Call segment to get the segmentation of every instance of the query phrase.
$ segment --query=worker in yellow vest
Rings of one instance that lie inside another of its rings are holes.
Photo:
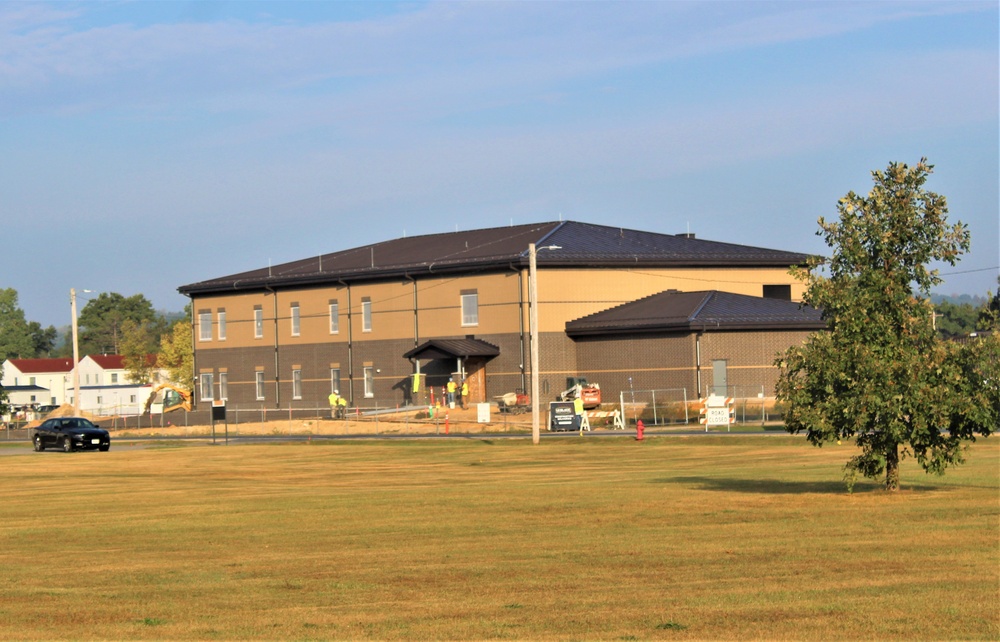
[[[467,379],[463,379],[461,387],[461,403],[462,409],[466,409],[467,407],[469,392],[469,387]]]
[[[578,396],[573,401],[574,406],[575,424],[576,429],[582,431],[582,427],[584,408],[582,397]]]
[[[450,408],[454,409],[455,405],[455,399],[457,387],[454,379],[450,377],[447,384],[446,388],[447,394],[447,403]]]
[[[329,403],[331,407],[331,415],[333,419],[342,418],[346,412],[347,400],[339,395],[339,390],[335,390],[328,396]]]

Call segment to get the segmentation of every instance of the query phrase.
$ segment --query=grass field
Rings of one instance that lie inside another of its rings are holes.
[[[33,453],[28,449],[0,457],[0,482],[6,490],[0,509],[0,639],[245,639],[322,640],[332,639],[789,640],[995,640],[1000,638],[1000,439],[981,440],[967,453],[968,463],[941,477],[925,476],[911,459],[902,464],[903,491],[888,495],[875,483],[861,482],[847,495],[840,469],[854,451],[848,446],[817,449],[792,436],[669,436],[638,443],[626,437],[546,439],[534,448],[528,440],[449,439],[234,445],[169,445],[130,450],[115,444],[110,453]]]

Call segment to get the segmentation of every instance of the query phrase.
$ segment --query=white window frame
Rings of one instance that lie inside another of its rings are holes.
[[[339,334],[339,301],[333,301],[329,303],[329,334]]]
[[[292,369],[292,396],[294,400],[302,400],[302,371],[299,369]]]
[[[291,336],[295,337],[300,336],[301,325],[300,308],[298,304],[290,306],[291,330]]]
[[[213,373],[200,373],[199,377],[200,385],[200,398],[204,401],[210,401],[214,400],[214,392],[213,388],[214,384],[214,378]]]
[[[331,392],[340,390],[341,380],[341,370],[338,366],[338,368],[330,368],[330,374]]]
[[[226,340],[226,310],[220,310],[217,312],[218,332],[218,340],[222,341]]]
[[[228,399],[228,372],[219,372],[219,380],[220,392],[219,399],[224,400]]]
[[[362,306],[362,332],[372,332],[372,304],[370,299],[367,300],[363,299],[361,304]]]
[[[256,399],[260,401],[265,399],[266,385],[263,371],[255,371],[255,385]]]
[[[258,339],[263,338],[263,312],[262,308],[254,308],[254,337]]]
[[[210,342],[212,339],[212,317],[211,312],[202,312],[198,314],[199,320],[199,342]]]
[[[111,382],[109,382],[113,385],[118,383],[118,373],[110,373],[111,377]]]
[[[473,292],[461,294],[461,325],[464,327],[478,326],[478,293]]]
[[[374,398],[375,395],[374,390],[374,380],[375,368],[372,366],[363,366],[364,382],[364,394],[365,398]]]

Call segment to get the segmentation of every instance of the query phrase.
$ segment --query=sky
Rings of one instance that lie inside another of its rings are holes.
[[[798,252],[828,254],[816,221],[837,219],[836,201],[850,191],[867,194],[873,170],[927,158],[936,169],[925,187],[948,198],[949,221],[968,224],[973,246],[957,266],[942,265],[940,293],[984,295],[997,289],[1000,243],[999,3],[991,2],[529,2],[137,2],[1,2],[0,7],[0,288],[15,288],[27,320],[58,327],[70,324],[69,291],[76,288],[81,306],[97,293],[142,294],[160,311],[181,311],[189,300],[176,291],[181,285],[399,237],[557,220],[572,220]]]

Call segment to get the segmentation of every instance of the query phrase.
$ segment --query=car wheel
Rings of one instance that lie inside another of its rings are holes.
[[[62,447],[63,451],[67,453],[72,452],[73,448],[72,441],[70,438],[64,438],[62,442]]]
[[[34,450],[37,452],[40,452],[44,450],[44,445],[40,436],[36,435],[34,438],[33,443]]]
[[[99,450],[102,452],[106,452],[109,450],[110,446],[111,445],[103,445],[99,447]]]

